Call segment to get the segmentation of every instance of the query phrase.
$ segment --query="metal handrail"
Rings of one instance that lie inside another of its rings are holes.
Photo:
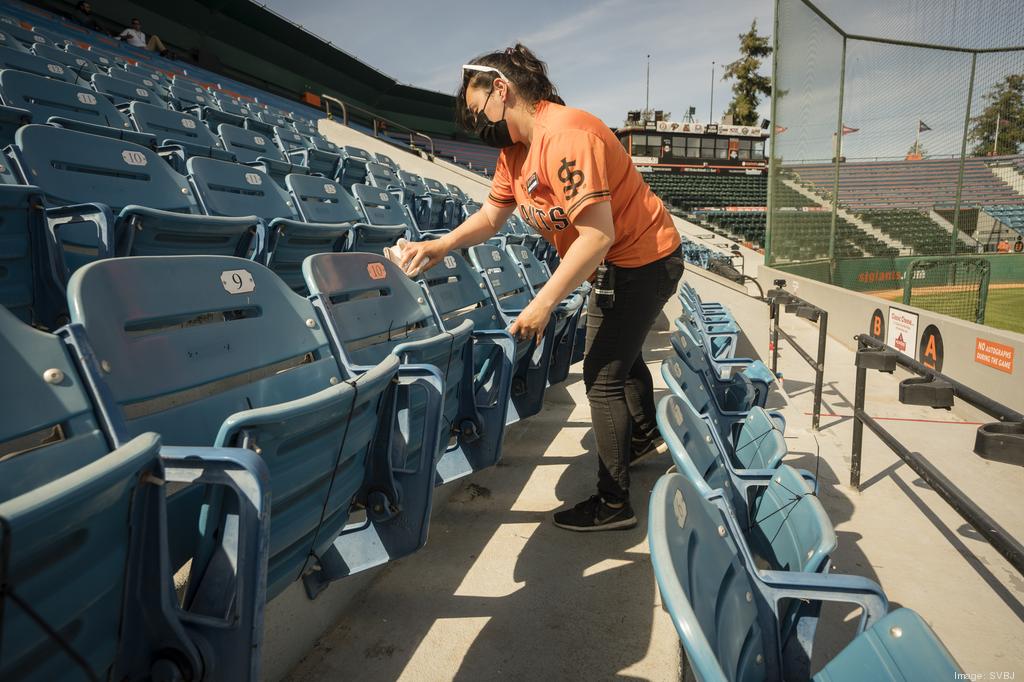
[[[377,132],[377,121],[382,121],[389,125],[419,137],[426,139],[430,147],[430,156],[432,160],[435,155],[435,149],[433,141],[431,137],[404,125],[383,117],[376,113],[358,106],[351,104],[347,104],[338,98],[325,94],[321,94],[321,98],[328,103],[325,107],[328,118],[333,119],[330,109],[329,103],[332,102],[336,103],[342,107],[343,115],[343,123],[348,126],[348,107],[368,115],[374,122],[374,131]],[[410,146],[412,141],[410,137]]]
[[[815,371],[813,395],[812,429],[816,431],[820,428],[821,407],[828,327],[828,312],[783,289],[785,280],[775,280],[776,288],[768,292],[766,297],[770,308],[771,371],[777,374],[780,337],[784,338],[804,361]],[[779,327],[782,308],[787,312],[793,312],[798,316],[818,324],[818,339],[816,357],[812,357],[805,349],[801,347],[794,337]]]

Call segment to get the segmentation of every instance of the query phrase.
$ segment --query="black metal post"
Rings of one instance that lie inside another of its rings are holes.
[[[777,374],[778,356],[779,320],[780,313],[779,306],[777,299],[773,299],[771,306],[772,323],[771,342],[772,346],[771,367],[772,372]]]
[[[866,388],[866,368],[857,366],[856,373],[855,396],[851,458],[851,464],[850,485],[859,491],[861,471],[861,462],[863,431],[863,423],[861,419],[865,402]]]
[[[812,430],[819,431],[820,423],[822,396],[825,361],[828,321],[828,313],[822,309],[819,315],[818,325],[819,329],[814,390],[813,401]]]

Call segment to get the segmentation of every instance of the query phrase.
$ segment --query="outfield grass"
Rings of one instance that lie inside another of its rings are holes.
[[[1024,288],[990,288],[987,299],[985,324],[995,328],[1024,333]],[[960,317],[965,317],[954,312],[968,307],[969,301],[965,299],[962,303],[956,299],[962,297],[966,298],[973,295],[948,292],[946,293],[925,294],[915,293],[913,300],[913,305],[929,310]]]

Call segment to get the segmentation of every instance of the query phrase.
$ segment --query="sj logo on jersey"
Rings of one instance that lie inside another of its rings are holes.
[[[570,224],[564,209],[560,206],[556,206],[546,211],[527,204],[520,204],[518,208],[521,217],[535,230],[539,232],[544,229],[549,232],[565,230]]]

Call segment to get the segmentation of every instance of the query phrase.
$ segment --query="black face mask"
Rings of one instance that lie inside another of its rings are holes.
[[[481,110],[476,131],[482,142],[489,146],[497,148],[503,148],[512,146],[514,142],[509,133],[507,122],[504,117],[505,113],[505,106],[503,106],[502,118],[496,122],[491,122]]]

